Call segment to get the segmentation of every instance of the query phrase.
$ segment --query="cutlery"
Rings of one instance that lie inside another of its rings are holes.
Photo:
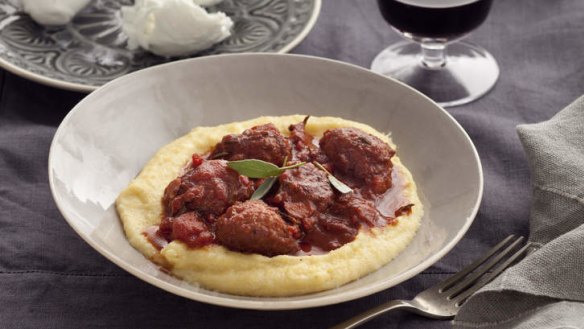
[[[411,300],[392,300],[360,314],[329,329],[349,329],[354,328],[380,315],[395,309],[403,309],[427,317],[437,319],[452,319],[457,313],[460,307],[472,294],[492,280],[508,267],[513,264],[530,250],[530,243],[523,245],[524,237],[517,237],[510,235],[487,252],[480,258],[454,275],[420,293]]]

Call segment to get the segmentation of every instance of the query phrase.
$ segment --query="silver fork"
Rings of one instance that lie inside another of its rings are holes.
[[[520,248],[524,238],[521,236],[517,238],[512,234],[491,249],[479,259],[447,279],[420,293],[412,300],[394,300],[385,303],[345,321],[329,329],[349,329],[354,328],[380,315],[395,309],[404,309],[426,317],[437,319],[452,319],[457,313],[461,305],[474,293],[493,279],[527,252],[531,248],[529,243]]]

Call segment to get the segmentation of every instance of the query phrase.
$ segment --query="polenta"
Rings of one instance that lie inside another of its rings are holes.
[[[376,270],[390,261],[406,248],[415,235],[423,215],[423,208],[412,176],[396,155],[391,158],[393,167],[394,185],[399,185],[399,197],[407,200],[410,207],[387,225],[362,225],[353,240],[325,252],[313,253],[300,252],[268,256],[258,253],[232,250],[218,243],[210,243],[194,248],[183,241],[175,239],[158,249],[144,234],[150,228],[160,224],[165,211],[162,200],[165,196],[165,188],[183,172],[186,165],[192,161],[194,154],[205,155],[213,151],[226,135],[241,134],[244,130],[271,122],[285,137],[290,135],[289,127],[303,120],[306,116],[292,115],[279,117],[264,117],[212,127],[198,127],[160,149],[139,174],[119,196],[116,202],[116,207],[129,242],[149,259],[166,268],[174,275],[186,281],[208,289],[231,294],[253,296],[290,296],[311,293],[335,288],[357,279]],[[347,127],[356,128],[377,138],[393,148],[395,147],[387,136],[364,124],[333,117],[311,117],[305,131],[318,139],[328,130]],[[368,184],[376,184],[375,188],[384,185],[376,178],[381,176],[377,175],[359,178]],[[211,218],[222,218],[211,208],[207,212]]]

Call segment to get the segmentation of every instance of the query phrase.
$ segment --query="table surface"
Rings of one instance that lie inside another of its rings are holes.
[[[61,120],[84,95],[40,85],[0,70],[0,328],[156,328],[161,327],[234,328],[326,328],[345,318],[394,298],[409,298],[460,269],[497,241],[512,233],[527,235],[531,192],[527,162],[515,130],[516,124],[538,122],[549,118],[584,92],[584,0],[495,0],[491,13],[486,22],[466,39],[487,48],[498,61],[501,69],[500,79],[492,91],[477,102],[447,110],[463,125],[475,143],[483,163],[485,178],[484,198],[478,215],[466,236],[447,256],[419,275],[391,289],[365,298],[336,305],[304,310],[265,312],[224,308],[196,302],[167,293],[135,278],[101,256],[75,234],[54,205],[48,185],[47,161],[50,142]],[[307,38],[292,52],[336,59],[367,67],[378,52],[401,38],[381,19],[375,0],[325,0],[318,22]],[[429,320],[402,312],[398,312],[375,319],[362,328],[449,328],[449,321]]]

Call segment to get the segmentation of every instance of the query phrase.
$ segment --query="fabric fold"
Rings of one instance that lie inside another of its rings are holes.
[[[530,241],[539,248],[478,292],[466,302],[453,322],[455,328],[542,328],[559,327],[584,328],[584,215],[584,97],[581,97],[546,122],[518,126],[517,130],[527,156],[531,170],[533,193],[530,223]]]

